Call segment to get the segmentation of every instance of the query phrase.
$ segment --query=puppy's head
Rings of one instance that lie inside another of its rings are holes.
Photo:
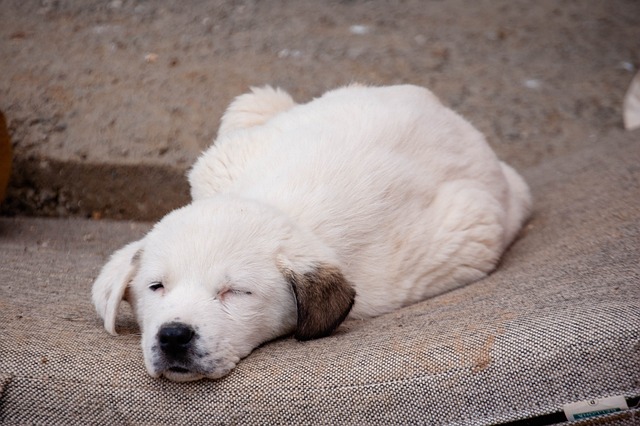
[[[154,377],[164,376],[175,381],[195,380],[203,377],[218,378],[228,373],[238,361],[263,342],[294,332],[296,338],[303,340],[326,336],[332,332],[349,313],[356,293],[342,274],[332,252],[308,233],[298,228],[280,212],[257,203],[226,197],[197,201],[166,216],[141,240],[128,245],[113,254],[93,285],[93,302],[108,332],[115,334],[115,320],[120,300],[127,300],[132,306],[142,330],[142,343],[147,370]]]

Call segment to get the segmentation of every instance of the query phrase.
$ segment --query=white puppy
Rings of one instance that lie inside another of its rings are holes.
[[[464,119],[441,104],[431,92],[415,86],[373,87],[351,86],[329,92],[307,104],[297,105],[286,92],[266,87],[238,97],[224,114],[216,143],[200,157],[189,174],[193,203],[167,215],[145,237],[115,252],[93,285],[93,301],[108,331],[115,334],[116,311],[122,299],[131,303],[142,330],[142,343],[146,366],[150,375],[180,381],[222,377],[259,344],[290,333],[303,340],[327,336],[347,317],[365,318],[383,314],[482,278],[490,273],[530,213],[531,199],[527,185],[513,169],[498,160],[482,135]]]

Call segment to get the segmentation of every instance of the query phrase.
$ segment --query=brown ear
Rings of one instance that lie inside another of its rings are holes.
[[[306,273],[298,273],[287,268],[282,269],[283,274],[292,287],[296,300],[298,317],[296,330],[294,335],[297,340],[307,340],[329,336],[334,330],[346,317],[350,311],[354,302],[356,293],[352,286],[348,283],[338,268],[329,265],[319,264]]]

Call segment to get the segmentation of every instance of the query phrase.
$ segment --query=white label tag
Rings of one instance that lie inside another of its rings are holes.
[[[600,399],[595,399],[567,404],[562,407],[568,420],[579,420],[611,413],[619,411],[627,410],[628,406],[624,397],[622,396],[617,396]]]

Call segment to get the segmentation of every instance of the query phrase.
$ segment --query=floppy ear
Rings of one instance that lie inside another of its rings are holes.
[[[337,267],[320,263],[313,266],[309,271],[300,273],[286,267],[280,267],[281,271],[292,287],[296,299],[297,311],[297,325],[294,337],[299,340],[307,340],[329,336],[339,324],[346,318],[354,303],[356,292]]]
[[[142,248],[142,240],[129,244],[114,253],[108,262],[102,269],[99,275],[93,284],[92,293],[92,300],[97,312],[104,322],[105,329],[111,334],[116,335],[115,326],[115,322],[118,306],[123,299],[128,285],[136,272],[139,259]]]

